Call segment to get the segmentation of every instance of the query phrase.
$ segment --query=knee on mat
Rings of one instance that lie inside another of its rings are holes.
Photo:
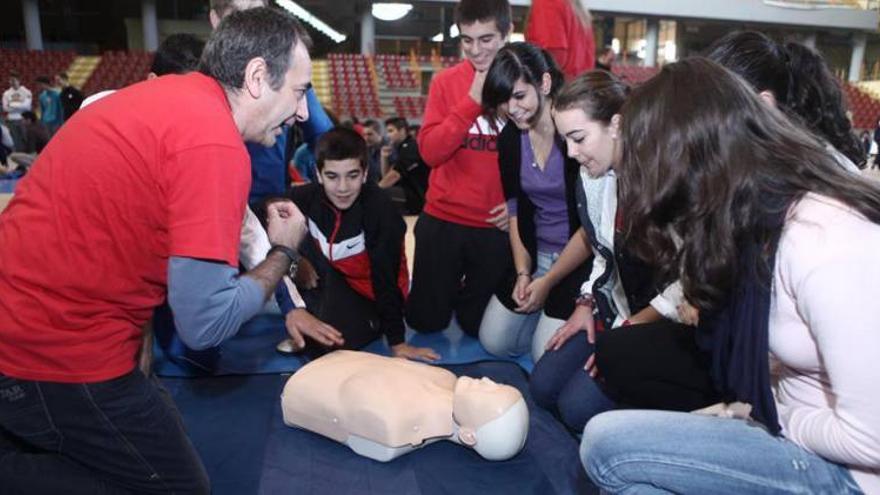
[[[505,333],[510,331],[506,328],[500,328],[490,322],[485,322],[480,326],[478,337],[483,348],[490,354],[497,357],[505,358],[510,356],[513,350],[509,338],[505,338]]]
[[[433,333],[441,331],[447,328],[451,320],[451,315],[444,316],[440,314],[426,314],[421,311],[407,311],[405,318],[407,326],[419,333]]]

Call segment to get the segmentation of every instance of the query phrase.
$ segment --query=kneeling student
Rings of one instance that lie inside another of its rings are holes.
[[[308,309],[285,303],[286,325],[293,338],[292,349],[298,349],[306,345],[303,336],[310,338],[305,351],[314,356],[332,348],[359,349],[380,336],[385,335],[394,356],[435,361],[440,357],[429,348],[416,348],[404,343],[404,301],[408,293],[409,277],[403,248],[406,225],[389,198],[377,185],[367,182],[367,149],[364,139],[352,129],[336,128],[324,134],[317,143],[317,182],[293,188],[289,196],[308,219],[309,241],[303,243],[303,252],[308,264],[303,264],[297,277],[301,289],[316,285],[313,276],[302,276],[313,265],[318,287],[305,293]]]

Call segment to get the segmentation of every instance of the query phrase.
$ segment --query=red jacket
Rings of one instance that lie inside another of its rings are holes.
[[[499,122],[492,123],[481,115],[481,106],[468,95],[475,72],[470,62],[464,61],[437,74],[431,82],[422,127],[418,136],[419,149],[424,161],[431,169],[429,184],[424,211],[432,216],[451,222],[474,227],[495,228],[487,221],[491,209],[504,202],[501,184],[496,145],[496,137],[502,126]]]

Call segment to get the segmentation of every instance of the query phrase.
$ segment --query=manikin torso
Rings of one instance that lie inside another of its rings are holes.
[[[289,379],[282,394],[282,407],[285,424],[309,430],[346,444],[360,455],[383,461],[388,461],[433,441],[444,439],[472,447],[488,459],[499,460],[512,457],[523,447],[528,427],[528,412],[521,394],[513,387],[497,384],[487,379],[460,378],[445,369],[407,360],[354,351],[336,351],[306,365]]]

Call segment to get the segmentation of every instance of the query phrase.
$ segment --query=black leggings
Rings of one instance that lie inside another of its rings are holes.
[[[495,228],[476,228],[450,222],[422,213],[415,227],[415,252],[412,283],[406,309],[406,321],[417,332],[434,332],[444,330],[450,323],[453,312],[463,332],[477,337],[484,311],[491,297],[512,265],[512,258],[508,234]]]

